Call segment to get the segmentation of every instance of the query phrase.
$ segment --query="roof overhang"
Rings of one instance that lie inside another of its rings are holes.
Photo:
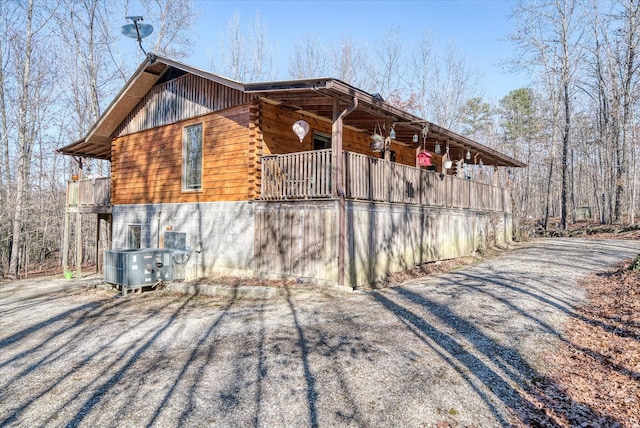
[[[110,160],[111,156],[111,142],[116,129],[146,94],[164,74],[169,68],[174,67],[185,71],[239,90],[243,90],[243,85],[236,81],[229,79],[156,55],[149,55],[141,64],[136,71],[89,131],[84,139],[75,142],[57,150],[57,152],[66,155],[77,156]]]
[[[341,112],[354,104],[357,98],[357,107],[343,119],[344,125],[353,129],[371,134],[381,127],[387,135],[393,125],[397,136],[391,144],[417,148],[422,146],[422,137],[419,143],[413,143],[413,135],[420,134],[423,127],[428,125],[427,150],[434,151],[435,145],[440,144],[442,151],[448,146],[452,160],[465,159],[467,151],[471,152],[473,161],[481,160],[486,165],[513,167],[526,167],[522,162],[400,109],[373,95],[334,78],[322,78],[250,83],[245,84],[159,56],[149,56],[139,67],[124,87],[89,131],[84,139],[58,149],[60,154],[105,159],[111,159],[111,143],[115,130],[166,71],[173,67],[244,92],[278,105],[330,122]]]

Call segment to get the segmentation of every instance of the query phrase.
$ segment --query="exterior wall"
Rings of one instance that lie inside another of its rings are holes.
[[[360,286],[384,279],[388,274],[411,268],[421,263],[467,256],[491,243],[502,243],[510,241],[511,231],[511,215],[506,213],[397,204],[346,201],[346,216],[345,285]],[[286,278],[298,278],[315,283],[337,283],[338,201],[312,201],[255,203],[256,271],[261,276],[280,276]]]
[[[331,123],[312,117],[305,117],[312,129],[301,144],[291,129],[292,124],[300,118],[300,114],[262,101],[260,105],[251,103],[114,138],[112,145],[112,202],[117,204],[182,203],[253,200],[259,198],[260,168],[260,155],[289,153],[312,150],[313,130],[331,134]],[[203,123],[203,178],[201,191],[183,191],[182,186],[182,148],[184,127],[198,123]],[[369,150],[370,136],[345,127],[343,146],[344,150],[376,157],[381,155]],[[415,166],[415,149],[397,145],[394,149],[399,163]]]
[[[218,274],[230,274],[243,276],[252,275],[254,270],[254,207],[252,202],[235,202],[160,204],[114,205],[113,210],[113,249],[126,249],[128,225],[141,225],[141,248],[164,248],[164,231],[169,231],[186,233],[186,246],[190,253],[188,261],[183,265],[177,266],[177,274],[188,280]],[[176,261],[182,262],[187,258],[176,256]],[[194,251],[198,246],[202,247],[200,254]]]
[[[248,104],[117,138],[112,142],[112,200],[114,204],[185,203],[249,200],[255,191],[251,177],[257,162],[255,151],[251,148],[253,141],[250,124],[256,107],[252,104]],[[203,123],[203,166],[202,189],[198,191],[183,191],[182,186],[183,128],[197,123]]]
[[[191,251],[188,261],[181,267],[184,278],[189,279],[223,273],[283,278],[297,278],[318,283],[337,283],[337,259],[338,201],[253,202],[259,196],[260,156],[312,150],[313,131],[331,134],[331,123],[311,116],[303,116],[312,128],[301,144],[291,130],[291,125],[302,117],[299,113],[261,101],[242,105],[115,138],[112,147],[113,249],[124,249],[127,245],[128,225],[141,225],[141,248],[164,247],[164,231],[186,232],[187,249],[201,248],[201,252]],[[507,213],[415,205],[347,201],[347,242],[345,265],[345,285],[357,286],[381,280],[389,273],[413,267],[419,263],[469,255],[490,240],[503,243],[511,237],[511,215]],[[203,122],[203,170],[202,191],[182,191],[182,139],[184,126]],[[370,136],[345,126],[343,148],[347,151],[372,156],[381,156],[369,149]],[[415,166],[415,149],[395,144],[396,162]]]
[[[255,207],[255,246],[256,260],[255,264],[256,274],[260,276],[290,279],[301,279],[306,282],[321,283],[336,283],[338,279],[336,238],[337,230],[337,215],[338,201],[334,200],[308,202],[304,201],[284,202],[256,202]]]
[[[348,237],[345,265],[345,282],[349,285],[356,286],[371,283],[385,278],[388,274],[411,268],[421,263],[467,256],[491,243],[503,243],[511,240],[511,215],[506,213],[381,203],[347,202],[346,210]]]

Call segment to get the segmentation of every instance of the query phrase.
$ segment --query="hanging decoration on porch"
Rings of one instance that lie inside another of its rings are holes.
[[[302,120],[299,120],[294,123],[292,127],[293,131],[299,138],[301,143],[302,143],[304,138],[307,134],[309,131],[309,125],[306,121]]]
[[[449,155],[449,146],[447,145],[445,154],[443,155],[442,160],[443,169],[445,169],[446,170],[451,168],[453,163]]]
[[[370,149],[374,152],[380,152],[384,150],[385,146],[385,139],[382,134],[382,130],[379,124],[376,124],[373,135],[371,136],[372,140],[370,144]]]
[[[417,158],[419,167],[420,166],[431,166],[432,164],[431,159],[432,155],[428,152],[424,150],[422,150],[418,153]]]
[[[428,133],[428,125],[424,125],[421,132],[423,139],[423,146],[421,151],[417,154],[418,162],[418,166],[432,166],[431,159],[431,155],[426,149],[426,140]]]

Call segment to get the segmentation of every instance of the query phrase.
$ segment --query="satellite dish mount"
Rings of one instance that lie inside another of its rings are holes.
[[[134,23],[125,25],[121,27],[121,32],[126,36],[137,40],[140,48],[145,55],[149,58],[153,57],[143,49],[142,43],[142,39],[150,35],[153,31],[153,25],[143,23],[143,16],[127,16],[126,19],[131,21]]]

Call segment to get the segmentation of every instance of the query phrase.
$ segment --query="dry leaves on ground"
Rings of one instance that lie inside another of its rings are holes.
[[[640,272],[627,270],[624,265],[603,273],[589,276],[580,282],[588,294],[588,300],[582,307],[576,308],[576,315],[566,324],[562,344],[555,354],[546,356],[549,369],[546,378],[533,382],[533,393],[545,411],[525,418],[533,425],[549,425],[595,427],[634,427],[640,425]]]

